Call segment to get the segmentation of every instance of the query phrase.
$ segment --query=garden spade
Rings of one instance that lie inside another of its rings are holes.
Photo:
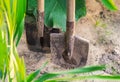
[[[89,48],[89,42],[87,40],[75,35],[74,36],[75,22],[75,0],[67,0],[67,19],[66,32],[64,33],[52,33],[50,37],[51,41],[51,45],[52,61],[57,64],[58,64],[67,68],[68,67],[75,67],[84,66],[86,64]]]
[[[26,33],[27,39],[28,47],[31,51],[44,52],[50,52],[50,33],[58,33],[60,30],[56,28],[49,28],[44,25],[44,8],[45,10],[44,5],[45,0],[37,0],[38,5],[37,8],[37,17],[36,22],[38,23],[34,23],[34,19],[32,23],[26,23]],[[27,20],[28,21],[31,19]]]
[[[43,40],[44,34],[44,0],[40,0],[36,1],[38,2],[37,6],[38,4],[37,9],[37,18],[35,23],[31,22],[33,23],[26,23],[26,35],[28,46],[29,49],[33,51],[41,51],[43,46],[43,42],[44,38]],[[28,22],[30,20],[29,18]]]
[[[37,8],[37,17],[36,22],[38,23],[26,23],[26,35],[27,36],[26,39],[27,37],[28,48],[32,51],[42,52],[40,51],[44,52],[50,52],[50,48],[49,50],[50,46],[50,33],[51,29],[50,29],[46,27],[45,28],[44,21],[44,0],[37,0],[38,5]]]

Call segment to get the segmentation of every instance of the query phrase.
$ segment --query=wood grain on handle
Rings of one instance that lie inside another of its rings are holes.
[[[44,0],[38,0],[38,11],[40,12],[44,12]]]
[[[73,38],[72,40],[74,33],[75,29],[74,31],[75,27],[75,0],[67,0],[67,19],[66,32],[66,49],[67,47],[68,56],[71,56],[73,48],[72,49],[73,45],[72,47],[73,42]]]
[[[75,22],[75,0],[67,0],[67,21],[70,22]]]

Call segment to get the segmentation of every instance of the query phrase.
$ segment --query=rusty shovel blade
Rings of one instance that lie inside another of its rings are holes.
[[[73,38],[73,42],[72,46],[73,44],[72,49],[71,53],[72,51],[71,56],[70,58],[72,62],[73,60],[73,62],[77,67],[86,65],[88,55],[89,51],[89,41],[85,39],[78,36],[74,36]]]
[[[72,51],[72,55],[70,57],[64,58],[64,55],[68,56],[66,51],[65,44],[65,37],[64,33],[52,33],[50,36],[50,44],[51,48],[50,46],[52,57],[52,62],[63,67],[68,68],[80,67],[86,65],[87,57],[88,57],[89,47],[89,42],[86,40],[77,36],[75,36],[73,37],[73,41],[72,46],[73,44]]]

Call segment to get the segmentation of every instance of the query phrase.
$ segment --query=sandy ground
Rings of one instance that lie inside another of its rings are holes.
[[[99,3],[95,2],[95,0],[87,0],[87,5],[88,11],[87,16],[84,17],[76,23],[75,35],[77,35],[80,37],[82,37],[89,40],[90,47],[89,52],[88,60],[87,61],[87,65],[97,65],[102,63],[103,64],[107,64],[111,62],[112,61],[107,57],[110,55],[112,55],[113,59],[115,58],[116,58],[119,60],[114,64],[113,63],[111,67],[114,67],[114,65],[118,65],[117,66],[117,67],[113,69],[117,70],[117,73],[120,73],[118,69],[120,69],[120,49],[120,10],[119,10],[115,12],[110,12],[105,9],[102,8]],[[42,72],[46,71],[49,72],[62,70],[66,70],[65,69],[59,66],[54,64],[50,61],[51,57],[51,54],[49,53],[41,53],[29,51],[27,47],[25,32],[22,37],[21,41],[18,47],[18,51],[20,55],[24,57],[26,65],[27,73],[31,73],[30,72],[35,70],[39,68],[47,61],[49,61],[48,65],[43,70]],[[120,9],[120,2],[119,0],[115,0],[117,3],[118,8]],[[88,82],[104,82],[102,81],[96,80],[92,80]],[[113,73],[110,70],[112,69],[107,69],[110,71],[105,71],[105,72],[109,73]],[[116,55],[113,58],[114,53],[118,54]],[[105,59],[105,57],[109,60],[103,60],[101,59]],[[109,82],[117,82],[115,81],[106,81]],[[93,3],[94,1],[94,5],[92,5]],[[84,81],[87,82],[89,81]]]

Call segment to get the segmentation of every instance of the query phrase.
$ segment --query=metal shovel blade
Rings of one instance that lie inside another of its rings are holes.
[[[51,33],[50,36],[50,46],[52,57],[52,62],[56,64],[60,65],[64,62],[63,59],[62,54],[64,53],[65,49],[65,40],[64,33]],[[61,60],[62,60],[62,61],[61,62]]]
[[[50,47],[52,56],[52,62],[63,67],[67,68],[80,67],[85,65],[86,64],[89,48],[89,42],[86,40],[77,36],[74,36],[73,39],[74,40],[72,44],[73,46],[72,50],[72,54],[70,58],[69,56],[68,59],[64,58],[63,55],[66,55],[67,56],[65,45],[65,37],[64,33],[52,33],[50,36],[50,41],[51,49]],[[68,61],[70,62],[65,62]]]
[[[89,43],[86,39],[76,36],[74,36],[73,38],[73,42],[72,46],[73,44],[72,49],[71,58],[70,56],[71,61],[75,62],[74,63],[77,67],[86,65],[88,55],[89,51]]]

